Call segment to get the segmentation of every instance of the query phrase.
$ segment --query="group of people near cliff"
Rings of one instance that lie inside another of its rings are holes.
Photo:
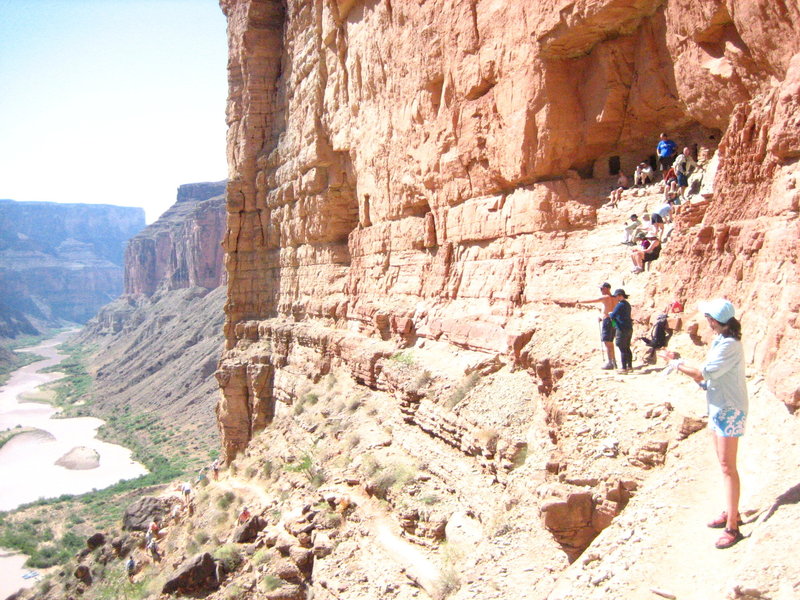
[[[688,365],[677,353],[666,348],[672,332],[668,329],[666,313],[659,315],[649,338],[642,338],[648,345],[645,362],[654,362],[656,353],[668,362],[664,372],[680,372],[695,381],[706,393],[709,428],[713,435],[715,451],[723,474],[725,506],[720,515],[707,523],[707,527],[725,530],[714,545],[720,549],[728,548],[745,538],[738,528],[742,523],[739,512],[740,479],[737,467],[738,440],[744,433],[748,406],[741,324],[735,317],[735,308],[727,299],[715,299],[698,305],[709,327],[716,335],[712,342],[705,362],[699,366]],[[628,373],[632,371],[632,354],[630,346],[633,335],[633,323],[628,295],[620,288],[611,293],[611,285],[606,281],[600,287],[600,297],[577,301],[577,303],[600,303],[602,310],[600,332],[608,360],[602,368],[608,370],[617,368],[614,350],[614,341],[619,351],[621,372]],[[677,310],[684,310],[677,300],[672,306]]]
[[[632,214],[624,226],[622,244],[636,246],[631,252],[632,272],[637,273],[644,271],[647,265],[659,258],[664,240],[665,223],[671,223],[673,214],[678,214],[680,205],[685,201],[689,175],[699,167],[689,148],[685,147],[682,153],[677,154],[677,144],[669,138],[666,133],[662,133],[656,149],[657,159],[657,167],[662,173],[664,200],[655,210],[644,215]],[[633,175],[633,186],[643,186],[654,183],[655,173],[652,165],[644,161],[637,166]],[[622,197],[622,192],[630,188],[630,179],[620,170],[616,186],[610,194],[608,207],[616,207]]]

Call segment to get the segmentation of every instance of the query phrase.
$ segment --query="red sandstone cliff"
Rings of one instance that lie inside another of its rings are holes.
[[[172,290],[196,286],[212,290],[224,282],[222,252],[219,243],[225,232],[225,182],[187,184],[179,186],[176,203],[154,223],[130,240],[125,252],[125,294],[137,294],[152,295],[157,289]]]
[[[230,459],[272,417],[275,400],[290,400],[303,381],[321,376],[332,362],[344,361],[358,381],[382,387],[381,359],[398,347],[431,339],[493,355],[524,366],[538,350],[521,351],[536,330],[527,315],[547,313],[553,293],[570,294],[560,273],[570,262],[568,234],[594,227],[605,176],[617,158],[625,172],[652,153],[662,129],[683,145],[697,144],[701,158],[716,154],[720,165],[713,183],[713,202],[702,222],[679,231],[662,277],[652,280],[653,306],[676,293],[689,302],[721,291],[737,303],[748,324],[750,360],[766,372],[776,392],[791,406],[797,403],[797,248],[797,121],[800,11],[796,4],[761,1],[611,0],[493,3],[471,0],[421,3],[338,1],[222,0],[229,24],[229,153],[226,338],[228,347],[219,376],[224,395],[218,409],[226,454]],[[537,370],[546,388],[550,377],[547,365]]]
[[[159,218],[131,240],[125,251],[125,294],[99,311],[82,332],[80,340],[98,348],[91,361],[95,382],[95,396],[101,411],[112,412],[124,408],[136,414],[147,414],[182,430],[184,440],[190,431],[192,452],[203,454],[216,443],[214,412],[218,391],[214,374],[222,341],[222,318],[224,301],[222,249],[220,245],[225,229],[225,182],[185,184],[179,187],[176,203]]]

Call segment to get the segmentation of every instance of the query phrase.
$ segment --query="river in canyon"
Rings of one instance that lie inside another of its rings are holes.
[[[35,346],[20,350],[40,355],[43,359],[14,371],[5,385],[0,388],[0,433],[19,426],[31,430],[13,437],[0,450],[0,511],[11,510],[22,504],[42,498],[58,497],[63,494],[78,494],[106,487],[121,480],[135,478],[148,472],[143,465],[132,460],[130,451],[123,447],[96,439],[96,434],[103,421],[95,417],[56,418],[58,410],[49,404],[27,400],[27,396],[36,395],[40,387],[61,378],[61,374],[41,370],[59,363],[64,357],[55,348],[76,332],[68,330]],[[24,585],[30,585],[35,580],[22,578],[27,569],[21,566],[20,556],[0,551],[0,599]]]

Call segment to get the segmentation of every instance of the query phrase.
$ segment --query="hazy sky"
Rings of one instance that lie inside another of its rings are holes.
[[[0,0],[0,198],[28,201],[100,203],[144,207],[150,223],[175,202],[177,186],[186,183],[223,180],[227,175],[225,147],[225,103],[227,92],[225,19],[216,0]]]

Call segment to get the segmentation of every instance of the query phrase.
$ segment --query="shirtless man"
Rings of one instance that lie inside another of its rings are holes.
[[[575,304],[594,303],[602,303],[602,316],[598,317],[598,320],[602,321],[601,332],[601,341],[605,344],[608,361],[602,368],[605,370],[611,370],[616,368],[614,349],[615,328],[612,324],[609,314],[615,307],[618,302],[617,298],[611,295],[611,288],[610,283],[606,282],[601,285],[600,290],[602,295],[598,298],[583,300],[578,300]]]

